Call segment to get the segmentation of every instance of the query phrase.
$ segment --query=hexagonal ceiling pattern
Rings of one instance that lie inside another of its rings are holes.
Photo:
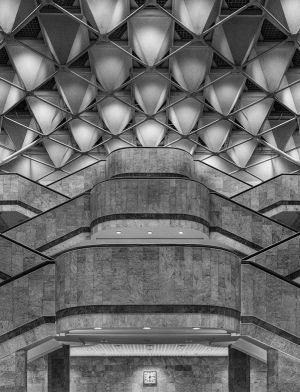
[[[150,147],[154,146],[175,147],[186,150],[200,161],[249,184],[254,185],[282,173],[294,173],[300,170],[300,142],[299,127],[300,105],[300,0],[249,1],[243,0],[0,0],[0,171],[5,172],[16,172],[44,184],[49,184],[104,159],[113,150],[129,146]]]

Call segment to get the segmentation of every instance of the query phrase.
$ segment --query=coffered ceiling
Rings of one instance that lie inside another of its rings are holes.
[[[115,149],[132,146],[149,147],[174,147],[186,150],[198,160],[254,186],[279,174],[299,172],[300,167],[300,143],[299,126],[300,104],[300,0],[249,1],[245,0],[61,0],[0,0],[0,171],[16,172],[47,185],[103,159]]]

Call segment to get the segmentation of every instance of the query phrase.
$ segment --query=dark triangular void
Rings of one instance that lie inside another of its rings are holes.
[[[35,0],[1,0],[0,5],[0,30],[2,30],[6,33],[9,33],[16,27],[26,18],[27,18],[36,7]]]
[[[38,136],[38,128],[35,121],[31,116],[26,115],[20,116],[16,116],[10,115],[4,118],[2,126],[11,139],[16,149],[17,150],[21,149],[35,140]]]
[[[283,0],[273,0],[268,2],[267,7],[268,11],[292,34],[298,34],[300,27],[300,5],[299,1],[295,0],[291,0],[287,1]]]
[[[214,48],[232,63],[239,65],[245,62],[258,36],[259,26],[262,21],[262,16],[244,15],[239,15],[234,18],[229,20],[218,26],[214,30],[212,44]]]
[[[65,64],[71,61],[89,46],[89,35],[86,27],[67,15],[61,14],[42,14],[39,17],[43,34],[46,42],[51,52],[58,63]]]

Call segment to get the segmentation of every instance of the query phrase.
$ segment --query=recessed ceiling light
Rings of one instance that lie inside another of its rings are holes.
[[[193,327],[193,330],[200,330],[202,328],[198,327]]]
[[[151,330],[151,327],[148,327],[146,326],[142,328],[145,330]]]
[[[116,234],[120,235],[121,233],[121,231],[116,231]]]
[[[148,231],[148,234],[151,235],[152,233],[152,231]]]
[[[97,330],[101,330],[103,328],[101,327],[96,327],[93,329]]]
[[[179,231],[179,234],[182,235],[184,233],[181,231]]]

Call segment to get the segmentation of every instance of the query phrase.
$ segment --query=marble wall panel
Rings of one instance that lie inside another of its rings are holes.
[[[41,263],[45,262],[46,260],[44,257],[29,250],[2,237],[0,237],[0,250],[1,248],[0,257],[0,271],[10,276],[13,276]]]
[[[300,289],[293,285],[276,277],[258,269],[250,265],[242,265],[242,316],[252,316],[257,318],[296,337],[300,337]]]
[[[293,358],[292,357],[273,349],[268,349],[268,367],[267,392],[298,392],[300,389],[300,360]]]
[[[208,222],[209,214],[209,192],[207,188],[198,183],[193,181],[175,178],[171,179],[167,178],[161,179],[148,178],[144,179],[126,178],[119,178],[100,183],[93,188],[91,192],[91,207],[92,221],[105,216],[111,216],[117,214],[130,214],[134,217],[138,218],[138,214],[162,214],[167,217],[168,214],[179,214],[186,215],[201,222]]]
[[[250,356],[240,351],[235,349],[230,346],[229,348],[228,355],[229,366],[228,367],[228,376],[229,392],[250,392]]]
[[[266,247],[283,239],[294,234],[295,232],[267,218],[228,200],[215,194],[211,194],[210,203],[210,218],[211,230],[214,227],[221,228],[232,235],[253,243],[261,247]]]
[[[193,313],[193,306],[204,306],[205,310],[199,308],[198,313],[193,315],[201,319],[202,314],[211,313],[216,325],[210,318],[211,327],[225,327],[224,318],[231,317],[239,319],[238,313],[240,308],[240,262],[238,256],[230,252],[222,250],[189,246],[141,246],[116,247],[110,246],[78,249],[61,254],[57,259],[56,288],[56,311],[62,311],[71,308],[81,307],[84,313],[92,313],[84,308],[88,306],[96,313],[106,313],[106,306],[112,308],[118,318],[118,313],[131,313],[130,306],[133,306],[135,322],[138,323],[139,313],[144,313],[142,309],[134,311],[134,307],[139,305],[146,306],[167,305],[167,311],[160,307],[160,318],[164,318],[163,313],[172,309],[172,305],[177,306],[182,305],[179,311],[188,323],[187,313]],[[178,310],[174,307],[173,316],[176,320]],[[114,305],[118,305],[122,308],[118,312]],[[146,313],[152,313],[153,308],[149,308]],[[105,306],[100,311],[96,306]],[[227,314],[223,308],[228,309]],[[69,315],[65,313],[63,317]]]
[[[300,270],[300,236],[298,236],[275,246],[260,253],[250,258],[250,260],[267,268],[281,275],[286,276]]]
[[[282,201],[291,201],[300,202],[300,175],[287,175],[282,175],[268,181],[252,189],[246,191],[233,197],[233,201],[234,200],[252,209],[257,211],[262,210]]]
[[[26,351],[22,350],[8,356],[0,360],[0,392],[26,392],[27,388],[27,368]]]
[[[62,193],[72,198],[78,195],[91,189],[94,185],[100,181],[105,179],[105,168],[106,162],[102,160],[101,162],[94,164],[75,173],[65,178],[50,185],[49,188]]]
[[[48,392],[48,357],[44,356],[39,358],[32,361],[28,362],[27,367],[27,392]]]
[[[253,392],[267,392],[267,364],[252,357],[250,359],[250,391]]]
[[[5,233],[6,236],[35,249],[38,249],[47,243],[52,242],[80,229],[84,227],[89,227],[90,223],[90,205],[89,194],[85,194],[68,202],[30,220],[10,230]]]
[[[174,148],[167,148],[169,149],[163,148],[128,148],[117,150],[109,155],[107,158],[106,169],[106,177],[109,178],[113,176],[128,175],[143,175],[147,174],[170,175],[170,176],[175,175],[185,176],[189,178],[193,177],[193,168],[194,164],[192,156],[188,152]]]
[[[54,290],[55,280],[55,265],[48,265],[42,268],[4,285],[0,289],[0,336],[5,333],[32,321],[44,316],[53,316],[55,313],[54,309],[55,303],[55,294]]]
[[[45,211],[68,200],[67,197],[53,190],[49,189],[30,180],[16,174],[9,174],[11,175],[2,174],[0,177],[0,203],[4,203],[6,201],[17,201],[23,203],[28,206],[40,211]]]
[[[48,354],[48,392],[70,392],[70,346],[65,345],[59,349]]]
[[[225,174],[214,168],[199,161],[195,161],[194,179],[202,183],[212,190],[222,194],[228,197],[232,196],[239,192],[249,189],[251,189],[250,186],[230,176]]]

